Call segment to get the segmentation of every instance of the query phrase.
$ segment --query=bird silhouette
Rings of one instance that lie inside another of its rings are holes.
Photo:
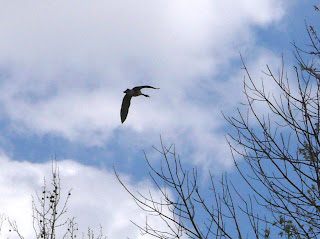
[[[142,95],[146,97],[150,97],[151,96],[142,93],[141,90],[141,89],[146,88],[157,89],[161,89],[150,86],[138,86],[131,89],[127,89],[123,92],[126,93],[126,94],[123,99],[120,114],[122,123],[126,120],[128,113],[132,97],[136,97]]]

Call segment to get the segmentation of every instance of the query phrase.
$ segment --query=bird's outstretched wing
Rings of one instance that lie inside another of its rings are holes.
[[[139,89],[137,90],[139,90],[143,88],[150,88],[155,89],[159,89],[161,88],[157,88],[150,86],[144,85],[146,86],[138,86],[133,88],[133,90]]]
[[[121,119],[122,124],[126,119],[128,114],[129,109],[131,100],[132,97],[126,94],[123,99],[120,113]]]

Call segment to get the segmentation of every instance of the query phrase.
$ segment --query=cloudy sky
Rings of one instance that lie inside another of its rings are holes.
[[[124,0],[23,0],[5,0],[0,3],[0,128],[2,133],[0,137],[0,212],[17,221],[20,231],[26,238],[30,238],[33,232],[31,225],[31,196],[42,187],[44,177],[50,178],[51,158],[56,156],[60,166],[63,189],[74,189],[69,204],[69,217],[76,216],[81,232],[89,226],[96,231],[101,223],[108,238],[140,238],[140,234],[129,220],[142,221],[146,218],[115,179],[112,167],[116,168],[133,190],[146,191],[150,189],[158,193],[147,181],[147,168],[143,154],[144,149],[155,165],[162,159],[151,147],[160,145],[160,134],[165,144],[175,143],[177,150],[186,166],[210,169],[215,172],[233,171],[232,157],[224,137],[228,131],[228,126],[220,112],[231,115],[243,100],[242,83],[244,72],[241,68],[240,51],[252,74],[260,80],[266,63],[275,69],[280,66],[282,52],[290,68],[293,60],[291,41],[304,41],[304,20],[312,21],[314,14],[312,1],[282,0],[178,0],[174,1]],[[150,98],[140,97],[133,99],[127,120],[122,125],[119,114],[124,90],[139,85],[151,85],[161,90],[144,89]],[[3,229],[0,235],[6,235],[8,231]]]

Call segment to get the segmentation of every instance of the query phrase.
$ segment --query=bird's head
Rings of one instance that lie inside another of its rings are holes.
[[[129,91],[131,90],[127,89],[123,92],[126,93],[131,92]]]

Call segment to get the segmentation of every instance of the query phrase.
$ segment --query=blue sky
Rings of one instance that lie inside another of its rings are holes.
[[[40,187],[44,176],[50,175],[50,158],[56,154],[66,181],[65,187],[73,188],[77,197],[70,200],[70,214],[74,212],[84,232],[88,226],[98,230],[100,223],[110,238],[140,238],[138,232],[128,219],[144,220],[144,216],[115,180],[112,171],[113,165],[127,178],[127,183],[137,190],[146,190],[146,166],[142,156],[144,149],[154,164],[160,161],[160,157],[151,147],[160,145],[160,134],[166,144],[175,143],[185,165],[221,172],[225,171],[234,172],[231,155],[224,137],[229,129],[221,114],[221,110],[228,115],[233,114],[244,97],[242,93],[242,82],[244,73],[241,69],[239,51],[243,55],[252,75],[259,80],[266,63],[277,69],[281,61],[281,52],[285,57],[290,72],[293,60],[291,43],[294,40],[303,44],[306,35],[303,21],[315,22],[315,14],[312,1],[264,0],[219,1],[215,0],[181,1],[150,1],[146,0],[118,1],[87,0],[71,1],[60,0],[50,1],[23,1],[11,0],[0,3],[0,124],[2,133],[0,137],[1,161],[0,194],[7,196],[0,198],[0,211],[17,220],[27,238],[33,233],[28,226],[31,221],[30,211],[22,212],[27,207],[31,207],[31,194]],[[150,85],[162,88],[158,91],[145,89],[150,98],[133,98],[128,119],[121,125],[119,113],[124,90],[138,85]],[[110,215],[117,219],[118,224],[110,220]],[[91,197],[98,191],[102,197]],[[17,211],[17,204],[24,208]],[[17,178],[25,182],[21,186]],[[119,201],[123,202],[120,208]]]

